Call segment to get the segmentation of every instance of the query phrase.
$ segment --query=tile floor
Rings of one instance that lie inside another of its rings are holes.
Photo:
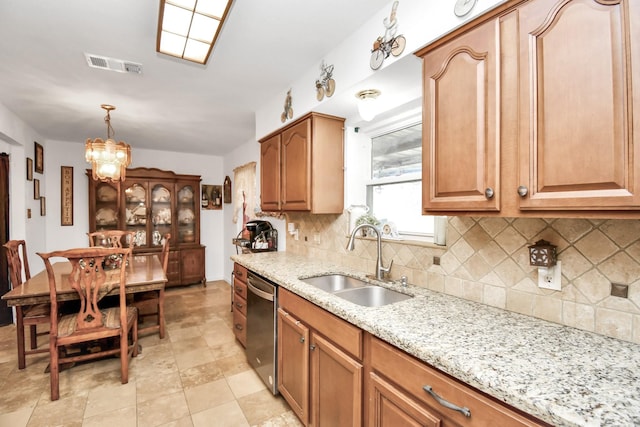
[[[206,287],[198,285],[182,288],[168,288],[166,295],[166,314],[167,336],[161,341],[156,334],[139,337],[143,352],[131,362],[129,383],[120,384],[119,359],[113,358],[82,364],[60,374],[60,401],[50,402],[49,375],[43,372],[48,364],[48,354],[27,356],[27,367],[23,370],[17,370],[15,325],[0,327],[0,427],[83,426],[114,426],[123,427],[170,426],[182,427],[217,426],[302,426],[283,399],[272,395],[247,363],[243,349],[233,337],[229,286],[225,281],[209,282]],[[41,345],[46,345],[46,338],[40,337]]]

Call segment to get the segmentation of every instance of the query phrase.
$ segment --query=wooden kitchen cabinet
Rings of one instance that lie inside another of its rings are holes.
[[[603,2],[594,0],[512,0],[501,4],[415,53],[423,59],[423,213],[552,217],[635,217],[640,209],[640,150],[634,149],[640,142],[638,127],[640,118],[640,4],[632,1]]]
[[[500,55],[496,41],[500,28],[497,20],[491,20],[423,55],[424,94],[423,137],[423,208],[425,212],[451,210],[498,211],[500,204],[500,134],[496,118],[499,113]]]
[[[344,196],[344,119],[319,113],[312,112],[281,129],[261,139],[261,168],[261,209],[265,211],[303,211],[320,214],[325,213],[342,213]]]
[[[363,371],[362,360],[363,356],[362,331],[358,328],[284,289],[280,287],[278,318],[279,331],[278,338],[278,389],[305,425],[316,426],[330,425],[351,426],[360,426],[362,422],[362,412],[363,398],[362,393]]]
[[[89,232],[104,230],[123,230],[136,232],[133,240],[134,254],[160,253],[162,249],[162,237],[167,233],[171,234],[169,259],[167,275],[168,279],[167,286],[184,285],[206,281],[205,270],[205,247],[200,244],[200,176],[192,175],[180,175],[173,172],[150,168],[127,169],[125,182],[107,183],[93,180],[91,170],[86,171],[89,181]]]
[[[369,426],[389,427],[401,425],[414,426],[480,426],[484,427],[507,426],[547,426],[547,424],[497,401],[403,352],[395,347],[377,338],[367,334],[366,341],[371,369],[367,381]],[[444,406],[424,390],[425,385],[429,387],[442,399],[460,409],[456,410]]]
[[[247,269],[236,262],[234,265],[234,272],[232,300],[233,320],[233,331],[237,340],[246,348],[246,322],[247,308]]]

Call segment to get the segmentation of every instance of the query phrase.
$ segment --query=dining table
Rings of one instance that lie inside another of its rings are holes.
[[[167,279],[158,254],[135,254],[129,257],[126,267],[126,294],[132,294],[149,291],[159,291],[164,289]],[[43,270],[0,297],[11,307],[15,307],[18,311],[24,306],[51,303],[48,275],[46,270]],[[52,264],[55,277],[57,297],[57,301],[70,301],[79,299],[77,291],[72,288],[68,279],[72,267],[70,261],[60,261]],[[105,285],[116,283],[120,277],[120,268],[104,271],[107,275]],[[17,329],[18,346],[25,346],[24,327]],[[119,286],[107,286],[105,295],[119,295]],[[163,306],[158,313],[164,314]],[[24,363],[20,363],[20,368],[24,369]]]

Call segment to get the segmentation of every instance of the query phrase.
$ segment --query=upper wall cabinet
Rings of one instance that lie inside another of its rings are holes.
[[[640,211],[640,150],[634,150],[640,140],[640,103],[640,3],[627,0],[513,0],[504,3],[417,52],[424,62],[423,211],[510,216],[580,216],[629,217]]]
[[[267,136],[259,141],[261,145],[261,210],[266,211],[305,211],[318,214],[327,213],[342,213],[344,200],[344,119],[317,113],[309,113],[287,126]]]

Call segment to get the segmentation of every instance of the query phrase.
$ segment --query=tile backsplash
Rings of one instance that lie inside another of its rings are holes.
[[[398,241],[384,241],[382,247],[385,266],[393,258],[391,278],[396,279],[406,275],[410,283],[455,296],[631,342],[640,343],[640,220],[498,218],[448,217],[447,246],[421,245]],[[314,215],[302,213],[288,213],[288,221],[296,223],[299,230],[299,241],[287,234],[287,251],[343,263],[369,273],[375,271],[376,245],[375,239],[359,239],[351,253],[345,249],[348,238],[348,215]],[[558,258],[562,263],[562,291],[556,291],[537,288],[537,268],[528,265],[528,247],[540,239],[545,239],[558,247]],[[628,298],[611,296],[611,282],[628,285]]]

